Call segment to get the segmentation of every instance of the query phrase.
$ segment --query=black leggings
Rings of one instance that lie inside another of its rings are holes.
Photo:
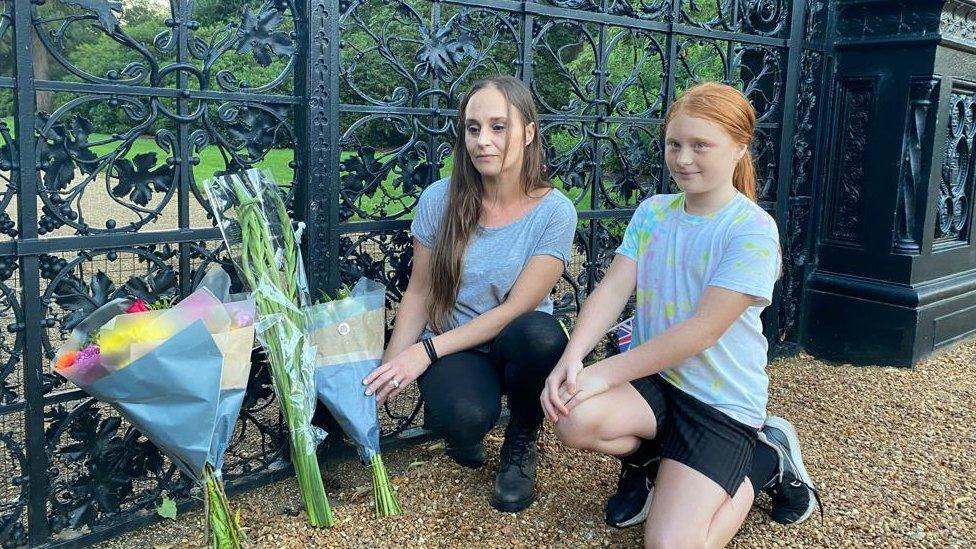
[[[516,318],[491,342],[489,352],[469,350],[441,357],[419,377],[418,384],[425,403],[425,426],[446,441],[449,445],[466,446],[479,442],[496,424],[501,412],[501,394],[507,395],[512,422],[529,425],[539,425],[543,418],[540,396],[545,380],[559,359],[567,343],[566,334],[553,315],[533,310]]]

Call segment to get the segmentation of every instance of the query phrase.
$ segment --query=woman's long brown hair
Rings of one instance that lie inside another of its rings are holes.
[[[523,128],[534,123],[536,128],[535,138],[524,150],[520,175],[524,192],[528,195],[531,191],[552,186],[544,169],[544,147],[538,121],[538,115],[530,90],[519,80],[511,76],[501,75],[478,81],[462,99],[459,106],[453,168],[450,181],[447,203],[432,254],[432,278],[427,304],[428,320],[435,331],[442,332],[452,327],[445,325],[455,304],[460,285],[465,251],[472,236],[477,229],[481,213],[484,184],[469,155],[465,143],[466,109],[471,97],[480,90],[490,86],[500,91],[506,99],[510,112],[513,108],[519,114]],[[510,115],[509,128],[515,122]],[[509,145],[506,141],[506,152]]]

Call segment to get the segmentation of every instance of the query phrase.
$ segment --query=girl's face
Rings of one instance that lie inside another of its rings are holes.
[[[746,145],[736,143],[722,127],[711,121],[679,113],[670,122],[667,127],[665,147],[666,151],[665,158],[668,169],[680,189],[688,195],[700,195],[715,192],[725,192],[733,186],[732,178],[736,164],[746,151]]]
[[[526,127],[516,109],[510,109],[505,96],[494,86],[486,86],[475,93],[467,104],[465,114],[465,146],[474,166],[483,177],[495,178],[503,174],[518,174],[522,166],[525,146],[531,142],[535,135],[535,124],[530,124]]]

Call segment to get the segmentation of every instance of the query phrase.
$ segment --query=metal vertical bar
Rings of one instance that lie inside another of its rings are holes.
[[[440,96],[437,92],[430,95],[432,102],[432,111],[428,118],[430,128],[437,128],[440,115]],[[437,136],[432,132],[427,136],[428,154],[432,156],[428,159],[428,163],[433,166],[433,157],[438,147]],[[432,6],[432,20],[433,28],[440,28],[440,15],[441,8],[440,4],[435,2]],[[437,76],[435,71],[431,71],[430,80],[432,89],[440,89],[440,80]],[[448,98],[446,107],[450,107],[452,99]],[[438,173],[435,181],[438,179],[440,174]],[[459,127],[455,131],[462,131]],[[425,183],[433,183],[433,181],[429,181]]]
[[[42,377],[43,365],[41,334],[43,318],[40,287],[39,255],[28,255],[20,259],[20,282],[25,324],[23,358],[24,378],[26,455],[28,462],[27,483],[24,489],[28,490],[27,521],[28,539],[32,547],[47,541],[50,533],[47,518],[48,477],[44,429],[44,415]],[[17,160],[19,184],[17,204],[19,239],[33,239],[38,237],[37,201],[38,175],[35,149],[37,141],[34,134],[36,101],[34,87],[33,60],[33,39],[31,3],[25,0],[13,3],[13,36],[16,50],[15,101]]]
[[[293,143],[294,184],[294,214],[296,219],[309,225],[299,246],[303,257],[310,288],[317,288],[318,280],[313,273],[315,264],[314,258],[310,252],[309,243],[314,240],[311,228],[317,212],[310,212],[310,178],[308,153],[310,141],[312,137],[309,117],[312,106],[311,91],[309,85],[309,72],[312,70],[308,61],[311,55],[310,36],[311,2],[307,0],[302,2],[296,2],[295,24],[298,53],[309,52],[296,65],[294,71],[294,95],[303,99],[295,109],[295,143]]]
[[[805,0],[794,0],[791,15],[790,37],[788,45],[788,64],[779,143],[778,169],[776,185],[776,198],[774,216],[779,229],[780,241],[784,242],[788,234],[790,181],[792,170],[793,148],[792,144],[795,131],[795,117],[797,109],[804,31]],[[764,329],[767,339],[774,340],[779,327],[779,317],[778,312],[782,298],[782,281],[778,281],[771,310],[774,314],[765,315]]]
[[[827,169],[830,153],[827,142],[831,133],[828,127],[831,116],[831,105],[833,104],[831,84],[834,74],[834,47],[832,38],[835,32],[837,10],[834,3],[828,3],[827,8],[826,23],[822,64],[823,68],[819,85],[819,96],[820,107],[816,124],[818,129],[815,143],[819,153],[814,160],[811,187],[811,196],[813,203],[810,216],[811,220],[809,229],[810,233],[811,261],[807,263],[808,272],[812,272],[817,260],[817,235],[820,230],[821,217],[820,212],[824,206],[823,196],[826,186],[824,174]]]
[[[674,30],[674,25],[677,23],[680,16],[681,0],[671,0],[672,3],[667,38],[667,76],[664,93],[664,99],[662,107],[662,118],[665,113],[674,99],[675,91],[675,81],[677,57],[678,40]],[[666,164],[662,158],[660,182],[661,186],[658,192],[663,193],[667,193],[669,189],[669,171]],[[661,137],[662,143],[664,139],[663,130],[663,125]],[[666,148],[662,146],[661,150],[665,152]]]
[[[606,37],[606,24],[600,22],[596,56],[595,79],[595,100],[597,119],[593,126],[592,145],[592,175],[590,205],[591,210],[599,209],[602,192],[602,156],[600,140],[596,136],[600,135],[610,127],[606,122],[608,111],[603,103],[607,70],[607,57],[605,49]],[[587,279],[587,294],[591,294],[597,284],[596,274],[600,264],[597,260],[602,252],[599,248],[598,227],[601,221],[597,219],[591,219],[589,229],[590,249],[593,256]]]
[[[520,58],[521,62],[521,77],[524,83],[531,88],[534,77],[533,61],[534,57],[534,52],[532,47],[533,35],[534,16],[525,10],[525,4],[523,4],[519,15],[522,21],[522,36],[523,44]]]
[[[329,210],[328,220],[335,232],[326,241],[318,243],[314,251],[327,250],[325,260],[328,264],[328,290],[332,291],[339,287],[339,264],[340,260],[339,215],[341,183],[339,171],[339,163],[342,150],[339,140],[340,130],[339,66],[340,62],[339,41],[341,41],[339,20],[340,14],[340,0],[316,0],[316,10],[328,8],[321,18],[321,26],[316,27],[316,32],[328,31],[327,60],[325,80],[328,84],[328,117],[322,130],[328,144],[327,155],[321,164],[326,167],[327,184],[325,197]]]
[[[192,165],[190,161],[191,151],[188,127],[188,122],[177,121],[178,163],[180,174],[178,193],[178,225],[181,230],[190,227],[189,202],[192,198],[189,190],[192,183]],[[176,23],[174,29],[177,41],[177,63],[182,64],[188,61],[186,26],[192,15],[192,0],[179,0],[173,4]],[[191,247],[189,243],[179,243],[179,281],[181,295],[188,295],[191,289],[190,270],[190,261]],[[188,115],[188,103],[182,92],[176,102],[180,117]],[[181,92],[188,88],[186,71],[177,71],[177,86]]]
[[[338,59],[337,48],[333,47],[333,41],[338,39],[337,21],[339,14],[338,0],[305,0],[298,4],[297,22],[300,58],[295,76],[295,94],[302,99],[296,111],[295,176],[295,216],[306,223],[305,240],[302,247],[310,288],[313,294],[336,287],[338,283],[336,256],[338,234],[333,230],[338,220],[338,207],[337,180],[338,152],[334,153],[335,139],[333,132],[338,99],[337,86],[330,77],[335,71],[330,70]]]

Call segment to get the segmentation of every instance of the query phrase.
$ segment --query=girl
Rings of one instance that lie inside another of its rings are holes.
[[[568,445],[623,457],[624,467],[619,488],[607,508],[609,522],[622,506],[649,506],[645,528],[646,546],[720,547],[726,544],[740,527],[759,488],[774,492],[774,510],[792,506],[791,523],[805,519],[812,510],[812,485],[803,467],[793,429],[782,418],[771,418],[766,428],[767,377],[765,372],[767,347],[759,315],[770,302],[780,267],[778,231],[773,219],[754,202],[755,178],[749,148],[755,128],[755,111],[740,91],[719,83],[704,83],[688,90],[668,110],[664,123],[667,165],[682,194],[652,196],[637,208],[606,276],[584,304],[570,342],[546,384],[540,399],[561,440]],[[583,369],[582,360],[614,322],[636,289],[636,307],[632,349]],[[643,491],[635,499],[633,482],[627,482],[627,464],[654,480],[653,499],[647,482],[640,482]],[[754,451],[769,468],[767,475],[750,479]],[[784,482],[795,491],[783,496]],[[660,454],[659,467],[652,462]]]
[[[544,169],[543,145],[531,92],[517,78],[498,76],[476,83],[460,103],[454,165],[450,179],[436,182],[422,193],[412,225],[414,252],[411,277],[399,308],[382,364],[364,380],[367,394],[376,393],[379,403],[399,393],[416,378],[425,403],[425,426],[446,440],[448,455],[461,465],[477,469],[487,460],[482,439],[499,419],[502,393],[507,395],[511,417],[506,429],[491,503],[499,510],[515,513],[533,503],[537,451],[536,444],[543,413],[537,395],[566,346],[566,334],[552,315],[553,305],[550,294],[569,261],[577,217],[573,203],[550,184]]]

